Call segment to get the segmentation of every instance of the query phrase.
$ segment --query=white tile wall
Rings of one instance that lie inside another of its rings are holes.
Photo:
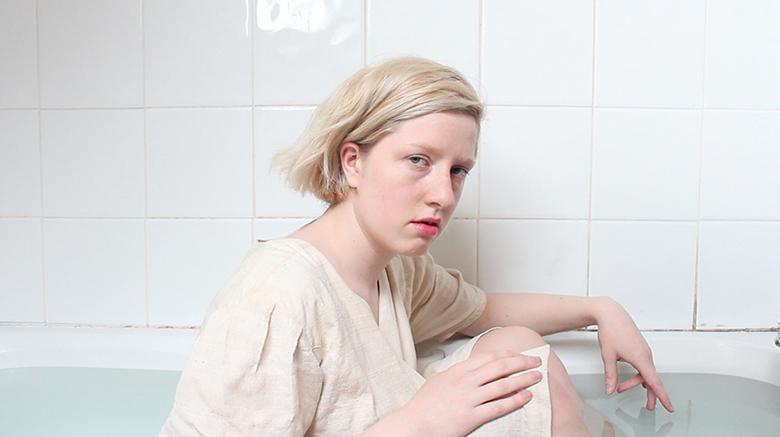
[[[0,108],[34,108],[38,106],[37,34],[36,13],[36,3],[28,0],[4,0],[0,5]]]
[[[635,110],[599,109],[594,113],[593,172],[591,205],[593,218],[662,219],[696,219],[698,215],[699,162],[701,131],[701,111],[671,110]]]
[[[287,237],[291,233],[315,219],[315,217],[308,218],[284,219],[254,219],[254,225],[253,241],[260,240],[268,240]]]
[[[465,279],[472,283],[477,283],[477,264],[476,260],[477,238],[477,224],[476,220],[456,220],[451,221],[440,236],[430,248],[430,252],[436,262],[441,265],[460,271]]]
[[[47,321],[52,323],[93,324],[117,326],[134,326],[143,325],[147,323],[145,273],[144,219],[44,219],[43,230],[44,251],[43,255]]]
[[[251,112],[249,108],[224,109],[159,109],[146,111],[146,137],[148,152],[148,215],[156,217],[251,217]]]
[[[266,105],[319,104],[339,82],[364,65],[365,49],[364,0],[324,0],[308,2],[278,2],[267,0],[257,0],[254,35],[254,103]]]
[[[262,217],[312,217],[319,216],[325,209],[325,205],[318,199],[312,195],[308,194],[304,196],[290,188],[279,169],[272,167],[272,158],[277,151],[296,144],[299,136],[308,123],[313,111],[309,109],[286,109],[256,109],[254,115],[255,146],[254,144],[255,162],[255,215]]]
[[[591,105],[592,97],[593,42],[593,6],[591,2],[578,0],[557,0],[541,2],[532,0],[492,0],[483,2],[482,88],[486,102],[490,104],[539,105]]]
[[[780,44],[780,29],[777,25],[780,14],[780,3],[773,0],[745,0],[741,1],[719,0],[707,0],[707,33],[705,79],[705,106],[716,108],[763,108],[780,109],[780,83],[777,79],[780,75],[780,56],[777,55]]]
[[[588,185],[590,162],[591,110],[583,108],[515,108],[493,107],[484,125],[483,142],[480,152],[480,216],[488,218],[588,218]]]
[[[21,219],[2,218],[0,223],[0,281],[2,288],[0,294],[0,320],[16,322],[45,322],[42,268],[41,218]]]
[[[590,295],[610,296],[622,303],[641,329],[675,328],[680,329],[691,328],[692,322],[696,258],[696,223],[628,222],[593,222],[591,230],[590,275]]]
[[[780,268],[780,223],[767,223],[721,222],[717,223],[702,223],[700,233],[698,322],[698,327],[744,327],[755,328],[773,326],[777,323],[780,304]]]
[[[29,110],[0,110],[0,216],[6,217],[13,216],[41,216],[41,184],[38,112]]]
[[[153,325],[196,326],[200,325],[209,304],[217,292],[237,269],[251,245],[251,219],[231,220],[177,220],[155,219],[147,222],[148,260],[148,289],[149,323]]]
[[[200,106],[251,105],[252,52],[249,22],[251,2],[246,0],[167,0],[163,1],[145,1],[143,14],[144,32],[144,54],[146,90],[146,105],[151,106]]]
[[[141,21],[141,0],[120,0],[109,2],[98,0],[38,0],[40,99],[42,107],[79,107],[139,107],[143,105],[143,43]]]
[[[367,0],[368,8],[368,23],[366,40],[368,57],[370,62],[389,57],[413,55],[426,57],[456,68],[475,84],[478,80],[479,52],[480,0],[428,0],[423,2],[412,0],[391,1],[383,0]],[[430,19],[439,16],[446,16],[446,19]]]
[[[579,295],[608,294],[624,304],[644,329],[695,329],[772,328],[780,315],[777,268],[780,233],[780,118],[780,29],[780,4],[771,0],[714,0],[623,2],[616,0],[470,0],[446,1],[331,0],[280,2],[265,0],[195,1],[4,0],[0,10],[0,323],[190,326],[199,324],[209,300],[238,266],[252,240],[282,237],[316,217],[324,207],[287,189],[268,168],[273,151],[296,140],[313,108],[340,82],[363,64],[397,54],[423,55],[454,66],[471,78],[488,105],[477,169],[472,172],[450,228],[432,248],[435,258],[490,291],[532,291]]]
[[[144,217],[145,176],[144,155],[144,129],[143,110],[47,110],[41,112],[41,142],[44,208],[47,217]]]
[[[598,0],[597,9],[595,104],[602,106],[701,107],[702,95],[704,44],[704,22],[705,0],[658,0],[646,2],[628,2],[621,0]]]
[[[701,190],[701,213],[703,218],[714,219],[780,219],[780,127],[780,112],[739,111],[706,111],[704,115]]]
[[[478,261],[479,276],[478,284],[487,291],[512,292],[543,292],[573,295],[585,295],[587,290],[588,225],[585,221],[490,220],[486,219],[479,222]]]

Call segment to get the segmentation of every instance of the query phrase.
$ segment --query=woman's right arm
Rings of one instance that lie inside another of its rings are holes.
[[[477,354],[428,379],[409,402],[395,412],[384,417],[360,435],[364,437],[385,436],[416,436],[420,435],[459,436],[465,435],[485,423],[523,407],[531,398],[531,393],[525,389],[540,381],[543,376],[540,372],[531,370],[541,364],[540,358],[521,355],[508,351],[497,351],[487,354]],[[526,370],[530,371],[515,375]]]

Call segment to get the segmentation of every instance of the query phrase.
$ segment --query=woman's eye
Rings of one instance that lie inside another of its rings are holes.
[[[423,166],[427,163],[424,157],[418,156],[412,156],[408,159],[413,165],[418,166]]]
[[[461,167],[457,167],[452,169],[452,173],[460,177],[464,177],[464,178],[469,174],[469,170],[465,168]]]

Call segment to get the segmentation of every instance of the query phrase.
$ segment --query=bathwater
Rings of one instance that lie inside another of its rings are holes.
[[[180,372],[174,371],[63,367],[32,367],[28,368],[0,369],[0,437],[73,437],[77,436],[90,437],[134,437],[157,436],[171,408]]]
[[[638,437],[780,437],[780,387],[749,379],[730,376],[703,374],[673,373],[660,375],[675,407],[674,413],[667,412],[659,403],[654,411],[645,410],[646,392],[640,386],[623,393],[607,397],[604,393],[604,377],[600,374],[572,376],[572,381],[585,402],[606,417],[618,431],[614,434]],[[606,431],[601,435],[610,435]]]

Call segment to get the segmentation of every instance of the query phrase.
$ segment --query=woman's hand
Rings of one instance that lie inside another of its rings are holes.
[[[541,381],[542,375],[540,371],[532,371],[506,378],[514,373],[536,368],[542,363],[538,357],[520,355],[510,351],[495,352],[485,354],[476,354],[444,371],[429,378],[410,401],[403,408],[404,412],[414,430],[416,435],[461,436],[469,433],[481,425],[487,422],[523,407],[531,398],[531,393],[525,389]]]
[[[621,393],[639,384],[646,388],[647,392],[646,409],[654,410],[657,399],[668,411],[673,412],[673,406],[661,380],[658,376],[654,365],[650,348],[631,318],[622,307],[612,299],[604,298],[597,315],[598,333],[598,338],[605,370],[605,377],[606,393],[610,394],[616,392]],[[617,361],[623,361],[632,365],[639,373],[618,385]]]

